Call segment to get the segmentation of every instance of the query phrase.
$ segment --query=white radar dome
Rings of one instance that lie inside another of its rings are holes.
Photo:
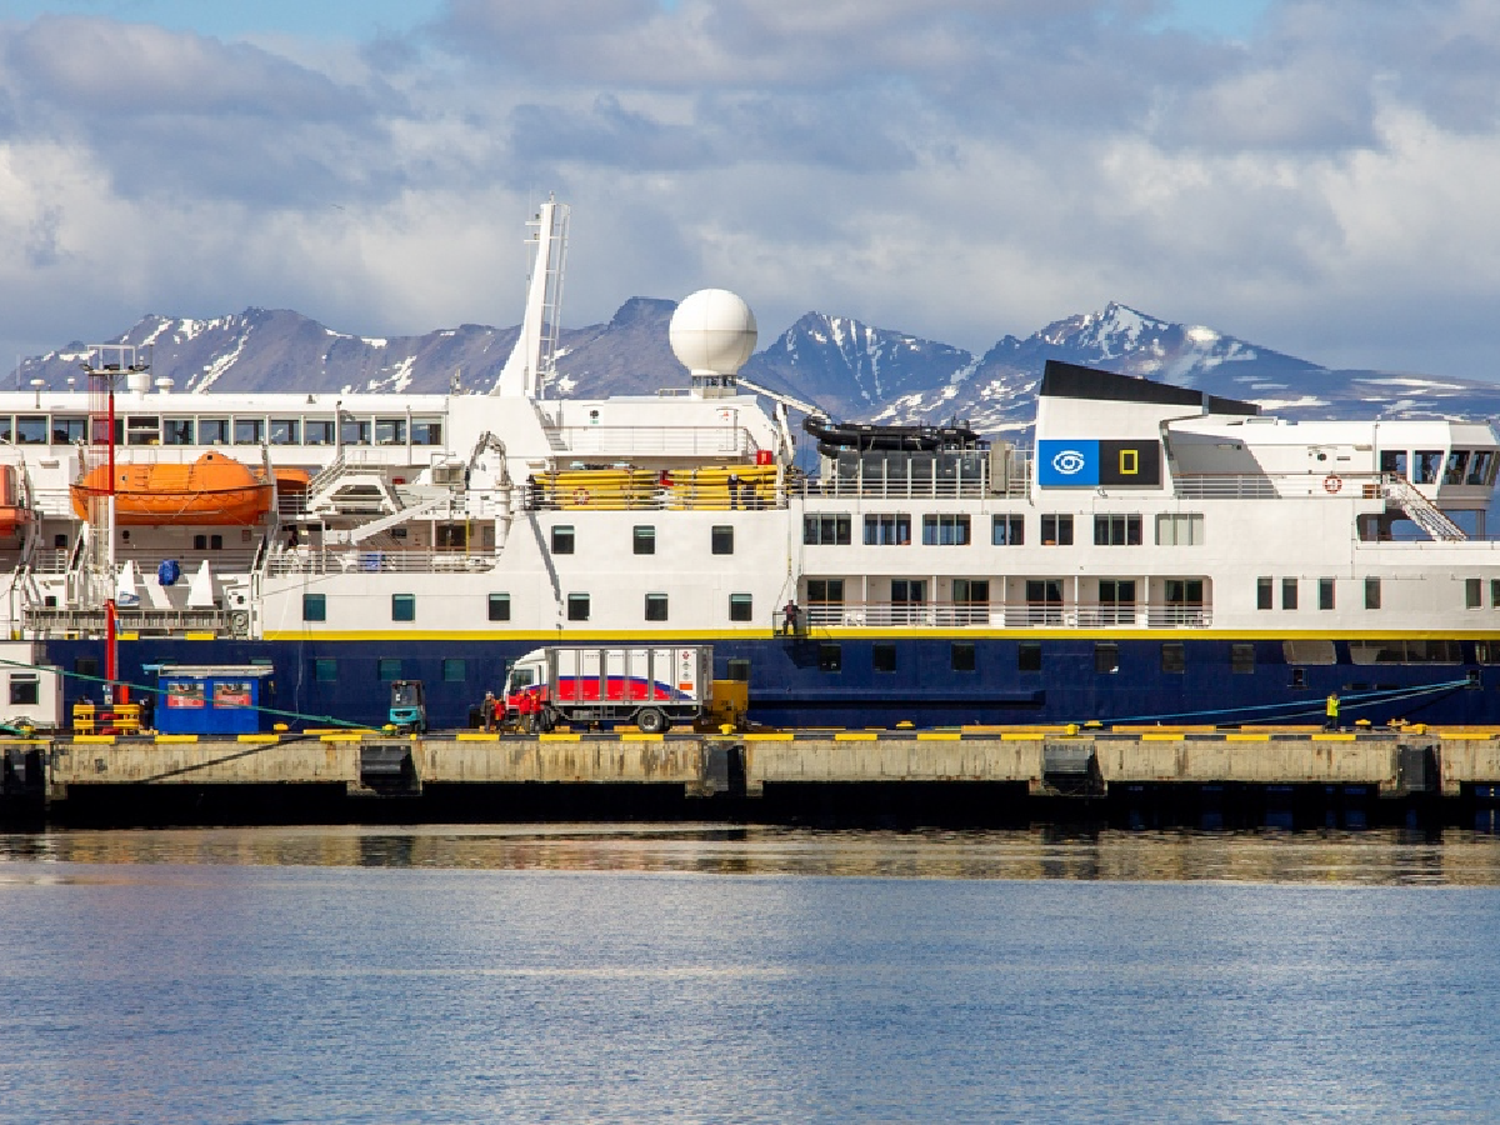
[[[693,375],[734,375],[752,354],[757,338],[757,325],[752,311],[742,298],[724,289],[704,289],[691,294],[682,301],[672,316],[669,329],[669,341],[674,353]]]

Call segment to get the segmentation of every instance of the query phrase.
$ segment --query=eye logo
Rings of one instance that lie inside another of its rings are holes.
[[[1052,459],[1052,467],[1060,474],[1066,476],[1075,475],[1084,469],[1087,463],[1086,458],[1082,452],[1070,449],[1066,449],[1057,453]]]

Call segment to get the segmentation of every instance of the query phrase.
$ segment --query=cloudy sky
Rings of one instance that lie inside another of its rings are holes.
[[[808,309],[847,316],[972,349],[1117,300],[1166,319],[1202,324],[1322,363],[1500,378],[1500,3],[1482,0],[550,0],[0,0],[0,356],[113,337],[147,312],[206,318],[255,306],[294,308],[339,330],[383,337],[470,322],[516,324],[524,285],[523,218],[550,191],[574,207],[563,323],[600,322],[631,295],[677,298],[708,284],[736,289],[758,313],[763,345]]]

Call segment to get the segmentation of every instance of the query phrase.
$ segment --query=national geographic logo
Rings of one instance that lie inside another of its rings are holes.
[[[1161,455],[1159,442],[1150,440],[1064,441],[1048,439],[1038,443],[1038,483],[1044,487],[1097,487],[1102,486],[1148,488],[1161,487]]]

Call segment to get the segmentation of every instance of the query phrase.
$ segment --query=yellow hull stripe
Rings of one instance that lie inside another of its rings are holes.
[[[1147,629],[894,629],[860,628],[819,629],[801,639],[816,641],[911,639],[948,640],[1000,639],[1021,640],[1233,640],[1238,641],[1333,640],[1500,640],[1500,629],[1341,630],[1197,629],[1175,628]],[[387,630],[331,631],[269,631],[263,635],[266,641],[370,642],[379,641],[464,641],[557,644],[626,643],[638,646],[692,642],[784,639],[765,631],[678,630],[644,633],[634,630],[568,632],[559,637],[556,631]]]

